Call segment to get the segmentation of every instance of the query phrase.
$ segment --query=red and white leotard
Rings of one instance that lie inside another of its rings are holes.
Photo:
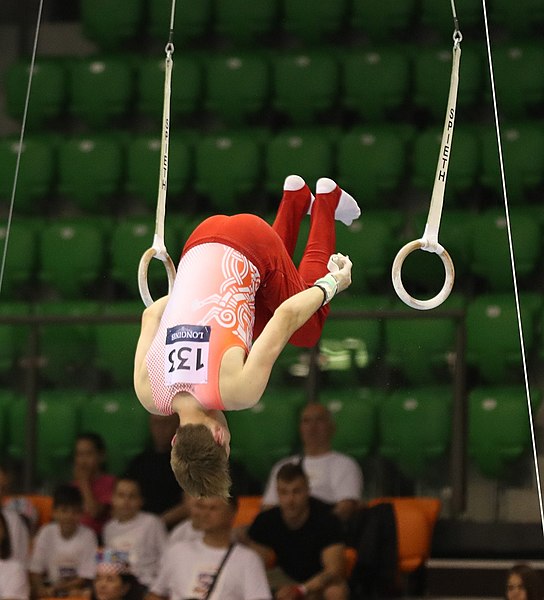
[[[169,301],[164,312],[156,335],[146,357],[152,393],[156,408],[163,414],[172,414],[172,399],[179,392],[190,392],[205,409],[224,409],[219,388],[219,373],[223,355],[231,347],[238,346],[249,352],[252,342],[255,314],[255,296],[260,284],[260,274],[254,264],[240,252],[222,243],[202,243],[187,250],[181,260]]]

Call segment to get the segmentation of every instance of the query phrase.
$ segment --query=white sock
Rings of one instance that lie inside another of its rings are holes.
[[[340,188],[341,194],[335,212],[335,219],[340,221],[348,226],[361,215],[361,211],[355,199],[349,194]],[[316,194],[326,194],[334,191],[338,186],[332,179],[326,178],[322,178],[317,181],[316,188]]]

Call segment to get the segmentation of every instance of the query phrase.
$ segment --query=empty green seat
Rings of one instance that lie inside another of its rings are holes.
[[[208,33],[211,27],[212,7],[212,0],[200,0],[197,2],[191,2],[184,5],[182,14],[178,14],[174,25],[174,43],[186,44]],[[148,4],[148,9],[147,30],[149,35],[156,40],[166,43],[168,38],[171,16],[172,2],[169,0],[154,0]]]
[[[399,35],[408,34],[414,19],[416,6],[415,0],[386,0],[382,2],[371,2],[367,0],[353,0],[351,10],[351,25],[357,31],[363,32],[373,40],[378,40],[396,39]]]
[[[439,386],[395,390],[379,403],[379,420],[380,432],[379,453],[394,462],[403,474],[409,477],[416,478],[425,474],[439,459],[444,457],[449,447],[451,432],[451,411],[453,394],[451,387]]]
[[[41,127],[49,120],[59,117],[64,109],[67,96],[67,74],[62,60],[50,58],[35,61],[27,120],[27,127]],[[8,67],[5,77],[6,109],[9,115],[20,120],[23,115],[28,86],[30,63],[29,59],[21,59]]]
[[[506,218],[502,210],[488,210],[474,217],[470,243],[472,260],[470,264],[472,272],[486,282],[491,289],[500,290],[508,290],[512,288],[513,281],[508,240]],[[539,264],[542,245],[541,236],[541,225],[532,214],[514,210],[510,214],[510,222],[514,253],[515,266],[517,277],[522,281],[531,281]]]
[[[279,133],[270,139],[265,148],[265,188],[268,193],[279,198],[286,176],[293,173],[298,174],[305,179],[309,186],[314,187],[317,180],[321,177],[331,175],[333,170],[333,147],[326,137],[314,130],[287,130]]]
[[[487,294],[479,296],[468,303],[466,319],[467,334],[466,349],[466,363],[476,370],[477,375],[482,383],[508,383],[522,381],[522,359],[518,325],[514,297],[510,292],[503,294]],[[535,338],[535,316],[533,303],[521,293],[520,304],[523,327],[525,348],[528,355],[534,346]]]
[[[18,212],[38,214],[42,210],[52,189],[55,173],[56,162],[53,145],[45,138],[31,137],[27,136],[23,143],[19,168],[15,198],[15,203]],[[19,141],[12,138],[0,139],[0,199],[7,204],[11,201],[17,158],[19,151]]]
[[[120,301],[104,306],[102,313],[105,317],[109,317],[111,321],[97,324],[94,329],[94,337],[96,346],[95,365],[107,385],[114,385],[119,387],[130,386],[133,380],[134,355],[140,331],[140,317],[145,307],[141,301],[136,300],[132,301]],[[114,317],[120,318],[117,322]]]
[[[333,440],[333,446],[336,451],[345,453],[360,461],[364,459],[374,450],[377,440],[378,433],[377,408],[383,397],[383,393],[376,389],[360,388],[349,388],[332,390],[324,389],[320,395],[320,402],[326,405],[332,413],[335,423],[335,432]]]
[[[0,374],[3,381],[9,381],[14,380],[13,377],[19,373],[20,359],[27,353],[30,330],[30,325],[1,323],[0,326]],[[30,315],[31,310],[29,304],[18,301],[7,301],[3,300],[0,304],[0,317],[18,317]]]
[[[364,199],[365,206],[383,208],[387,197],[392,195],[401,185],[405,172],[406,164],[405,145],[401,135],[391,128],[375,126],[349,132],[339,139],[337,157],[337,171],[338,183],[356,198]]]
[[[6,455],[8,449],[10,432],[9,429],[9,410],[16,398],[15,394],[11,390],[5,389],[0,389],[0,451],[3,457]],[[0,327],[0,336],[2,335]]]
[[[502,128],[501,137],[501,142],[506,183],[509,202],[523,204],[533,195],[537,196],[538,191],[544,180],[544,133],[531,123],[526,122],[515,125],[508,125]],[[498,198],[502,198],[502,181],[499,168],[498,147],[494,128],[488,127],[483,129],[481,134],[482,160],[481,184]]]
[[[154,136],[139,136],[132,139],[127,145],[125,190],[129,196],[139,199],[148,207],[152,209],[156,208],[159,186],[161,154],[161,138]],[[174,197],[180,197],[187,188],[189,183],[192,163],[189,146],[178,136],[174,135],[169,139],[169,165],[167,185],[167,205],[171,205],[168,200]]]
[[[228,124],[238,124],[262,111],[268,98],[270,91],[269,67],[266,61],[256,54],[233,53],[225,55],[213,55],[205,62],[205,86],[206,90],[205,107]]]
[[[37,266],[37,237],[33,222],[27,219],[13,219],[10,225],[2,286],[2,297],[13,298],[26,289],[27,284],[31,283],[36,274]],[[0,224],[0,244],[4,249],[8,232],[8,226],[7,222]]]
[[[207,197],[214,210],[230,214],[240,212],[242,199],[247,198],[256,188],[260,182],[260,177],[262,166],[262,154],[258,143],[248,136],[224,134],[226,135],[209,135],[202,138],[197,142],[195,150],[195,176],[194,187],[197,192]]]
[[[333,108],[337,100],[340,81],[339,65],[334,57],[329,53],[315,51],[297,53],[293,52],[273,54],[272,57],[273,106],[278,112],[290,119],[291,123],[296,125],[313,123],[323,113]]]
[[[541,108],[544,98],[544,49],[539,41],[511,42],[498,45],[493,49],[493,62],[498,109],[503,116],[515,119],[529,117]],[[488,92],[488,98],[492,97]]]
[[[149,440],[149,428],[148,413],[141,404],[131,388],[121,390],[100,392],[92,395],[90,399],[82,406],[81,415],[81,430],[100,434],[105,440],[108,471],[116,475],[121,476],[130,460],[144,450]]]
[[[253,0],[249,3],[244,0],[223,0],[215,4],[213,30],[218,34],[237,44],[245,44],[273,32],[278,14],[278,2],[269,0]]]
[[[80,6],[82,27],[84,35],[98,44],[101,48],[108,49],[119,48],[124,44],[134,40],[140,32],[144,14],[144,0],[119,0],[113,3],[106,0],[82,0]]]
[[[121,183],[123,164],[123,155],[122,148],[118,140],[113,137],[99,136],[68,138],[59,145],[59,172],[58,191],[66,199],[72,202],[79,208],[85,211],[103,213],[108,211],[106,201],[119,193]]]
[[[363,50],[347,51],[343,54],[341,67],[343,88],[342,97],[343,106],[364,119],[375,121],[382,121],[403,107],[407,99],[410,81],[410,65],[406,54],[399,48],[381,46]]]
[[[38,395],[37,414],[37,440],[36,459],[37,475],[43,480],[57,483],[67,480],[70,476],[70,466],[76,438],[78,433],[80,409],[86,402],[86,393],[78,389],[56,389],[52,391],[43,391]],[[26,437],[27,401],[25,397],[20,397],[9,407],[9,418],[10,440],[8,452],[11,457],[20,460],[26,457]]]
[[[438,123],[442,123],[446,115],[446,111],[452,66],[452,49],[447,47],[431,47],[415,46],[412,53],[413,71],[413,94],[412,101],[415,107],[428,115]],[[483,84],[482,71],[482,62],[480,53],[469,46],[463,45],[460,61],[460,73],[457,100],[457,118],[463,110],[469,114],[480,101]]]
[[[83,220],[58,220],[47,225],[40,231],[39,242],[39,253],[40,257],[39,278],[42,282],[59,292],[67,298],[73,298],[84,294],[90,285],[96,282],[103,271],[105,250],[102,232],[94,223]]]
[[[93,364],[94,354],[94,326],[89,323],[53,323],[41,325],[40,330],[39,352],[40,356],[40,371],[43,377],[49,382],[64,385],[68,382],[76,384],[86,377],[90,377],[89,366]],[[90,300],[77,300],[75,301],[46,301],[35,304],[35,314],[46,318],[63,317],[82,317],[98,315],[100,307],[98,303]]]
[[[202,99],[203,83],[202,69],[200,63],[194,56],[185,53],[174,55],[174,64],[172,73],[170,113],[173,119],[191,115],[199,108]],[[165,62],[164,58],[140,58],[136,65],[137,111],[143,115],[155,117],[158,121],[162,119],[164,102]]]
[[[103,127],[109,124],[115,119],[119,119],[127,115],[129,104],[133,98],[133,76],[132,69],[127,60],[109,56],[99,56],[88,58],[74,59],[70,64],[70,99],[69,108],[72,115],[81,119],[95,129]]]
[[[539,34],[539,28],[544,22],[544,7],[540,0],[520,0],[514,3],[509,0],[494,0],[490,8],[491,19],[494,24],[498,25],[518,38],[535,34]]]
[[[297,442],[298,422],[298,416],[304,394],[302,390],[297,390],[269,387],[257,405],[250,409],[241,411],[230,411],[226,415],[231,433],[231,457],[243,463],[252,475],[260,480],[264,481],[274,463],[282,458],[291,454]]]
[[[348,6],[347,0],[323,0],[314,4],[310,11],[306,0],[285,0],[283,4],[282,25],[284,31],[301,39],[306,43],[313,43],[320,42],[336,35],[341,34]]]
[[[524,387],[520,386],[488,387],[477,387],[470,392],[468,402],[468,420],[469,428],[468,451],[470,457],[482,473],[489,478],[500,479],[515,467],[516,462],[529,448],[531,444],[527,399]],[[534,411],[540,402],[541,396],[539,391],[531,390],[532,411]]]

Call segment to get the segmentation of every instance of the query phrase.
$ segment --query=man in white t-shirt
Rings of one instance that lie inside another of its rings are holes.
[[[218,497],[200,499],[200,507],[202,511],[202,530],[204,534],[202,539],[175,543],[165,551],[158,576],[150,589],[147,600],[231,600],[271,600],[272,596],[268,584],[264,566],[259,556],[251,549],[231,542],[232,528],[237,508],[235,499],[231,498],[229,503]]]
[[[26,566],[20,561],[13,557],[8,525],[2,510],[0,512],[0,598],[12,600],[28,600],[30,595],[30,588],[27,575]]]
[[[169,547],[178,542],[187,541],[191,541],[202,538],[204,534],[202,530],[202,518],[203,514],[202,499],[196,498],[185,494],[184,501],[189,515],[188,518],[179,524],[169,533],[167,545]]]
[[[167,532],[163,521],[156,515],[141,510],[143,500],[139,484],[136,480],[123,477],[117,480],[112,498],[112,517],[105,525],[103,531],[103,540],[105,548],[127,553],[129,560],[131,572],[143,586],[149,587],[157,573],[159,568],[159,563],[167,542]]]
[[[302,412],[300,421],[299,430],[303,449],[302,453],[284,459],[275,464],[270,473],[263,497],[262,511],[278,505],[277,484],[276,486],[277,474],[282,465],[289,462],[301,462],[309,480],[311,496],[334,506],[333,511],[340,520],[345,523],[353,516],[359,507],[362,497],[363,477],[361,468],[353,458],[332,449],[332,441],[335,429],[333,417],[325,405],[313,402],[307,405]]]
[[[88,586],[95,575],[95,557],[98,545],[96,535],[89,527],[79,524],[83,513],[83,499],[78,488],[68,485],[61,485],[55,491],[53,497],[53,522],[42,526],[37,533],[34,543],[30,564],[30,577],[34,597],[69,595],[76,593]]]

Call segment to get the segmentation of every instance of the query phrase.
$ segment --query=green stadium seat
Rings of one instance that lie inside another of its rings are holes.
[[[231,433],[231,458],[243,463],[251,474],[259,480],[264,481],[274,463],[292,453],[297,443],[298,437],[298,415],[303,404],[303,391],[290,388],[282,389],[269,387],[257,405],[250,409],[241,411],[230,411],[226,415]]]
[[[493,23],[501,27],[503,30],[520,39],[526,37],[532,37],[539,34],[539,28],[544,22],[544,7],[540,0],[521,0],[514,3],[509,0],[494,0],[490,8],[491,19]]]
[[[2,456],[6,456],[9,443],[9,424],[8,420],[9,416],[9,410],[16,398],[15,394],[11,390],[5,389],[0,389],[0,453]],[[0,336],[2,336],[2,332],[0,328]]]
[[[524,204],[531,194],[537,195],[544,180],[544,133],[532,123],[525,122],[517,125],[508,125],[502,128],[501,141],[506,182],[509,202],[516,204]],[[481,137],[482,159],[481,184],[498,198],[502,198],[502,182],[499,167],[499,156],[495,129],[491,127],[482,128]]]
[[[76,384],[90,376],[89,367],[93,364],[94,354],[94,325],[87,323],[53,323],[40,326],[39,356],[40,373],[49,383],[66,385],[67,383]],[[35,315],[47,317],[64,316],[85,317],[99,314],[100,307],[98,303],[90,300],[76,300],[72,301],[45,301],[35,304]]]
[[[519,333],[514,296],[510,293],[503,294],[485,294],[477,297],[468,303],[466,318],[467,335],[466,348],[466,356],[467,364],[476,370],[479,381],[483,383],[509,383],[522,381],[522,362]],[[534,302],[524,294],[520,294],[521,315],[524,333],[524,343],[528,356],[535,343],[535,311]]]
[[[69,109],[72,116],[79,118],[94,129],[102,128],[127,115],[133,96],[133,77],[132,68],[126,60],[109,56],[99,56],[88,58],[74,59],[70,64],[70,96]]]
[[[486,211],[474,217],[470,243],[472,260],[471,265],[471,271],[487,283],[490,289],[499,290],[512,290],[513,282],[509,247],[508,242],[506,217],[501,209]],[[516,274],[521,281],[531,281],[540,262],[540,256],[542,245],[541,235],[542,227],[532,214],[512,209],[510,215]]]
[[[4,274],[1,286],[2,297],[9,298],[14,298],[32,281],[36,273],[37,263],[37,234],[29,219],[13,219],[9,228],[9,236],[4,268]],[[4,249],[8,230],[8,224],[3,222],[0,226],[0,244]]]
[[[202,99],[203,83],[202,69],[199,62],[194,56],[183,53],[174,57],[171,86],[171,98],[170,111],[172,119],[193,115],[200,105]],[[165,66],[165,59],[154,58],[144,58],[136,62],[137,110],[140,114],[153,117],[158,120],[162,120],[164,100]]]
[[[207,135],[197,142],[195,150],[195,174],[194,187],[197,192],[207,197],[215,210],[228,214],[234,214],[240,212],[242,200],[255,190],[260,182],[262,167],[262,156],[259,144],[248,136],[224,134],[226,135]]]
[[[446,109],[450,82],[452,62],[452,49],[447,47],[431,47],[415,46],[412,52],[413,74],[413,96],[412,100],[414,107],[427,114],[437,123],[442,123],[446,115]],[[469,46],[463,45],[460,61],[460,74],[457,101],[457,119],[464,110],[468,115],[480,101],[483,84],[482,69],[482,62],[480,53]]]
[[[228,124],[233,125],[238,125],[263,110],[269,95],[270,80],[268,63],[261,57],[255,54],[233,53],[229,54],[213,55],[205,62],[205,87],[206,91],[205,108]]]
[[[461,127],[456,127],[450,147],[447,183],[444,203],[446,207],[452,203],[458,203],[461,198],[466,198],[474,195],[481,170],[481,154],[479,137],[474,130]],[[426,190],[430,199],[435,178],[436,170],[441,148],[442,128],[431,128],[420,133],[414,140],[412,157],[413,165],[411,176],[412,185],[418,190]]]
[[[374,40],[380,40],[397,39],[399,35],[408,34],[414,19],[416,6],[415,0],[386,0],[382,2],[370,2],[366,0],[353,0],[351,10],[351,24],[354,30],[362,32]]]
[[[277,2],[268,0],[254,0],[250,3],[240,0],[223,0],[215,4],[213,28],[216,34],[224,37],[238,45],[243,45],[254,41],[273,32],[277,23],[278,9]]]
[[[27,137],[23,143],[18,175],[15,199],[17,212],[26,213],[39,213],[52,189],[55,173],[55,156],[52,144],[45,139],[36,137]],[[7,204],[11,201],[17,158],[20,145],[18,140],[10,138],[0,139],[0,199]]]
[[[497,45],[493,50],[493,63],[498,109],[505,118],[518,119],[526,117],[539,110],[544,101],[544,49],[538,40],[517,43],[513,42]],[[490,91],[487,98],[491,98]]]
[[[390,319],[385,320],[385,356],[388,365],[401,374],[403,378],[408,384],[421,385],[443,382],[451,378],[455,362],[455,355],[457,324],[456,320],[450,317],[440,317],[440,308],[448,309],[461,308],[464,300],[461,296],[450,296],[436,312],[436,318]],[[412,308],[407,307],[399,302],[395,309],[414,312]]]
[[[161,155],[161,138],[154,136],[137,136],[130,140],[127,146],[125,190],[129,196],[143,201],[145,206],[152,209],[156,209],[159,184]],[[191,175],[192,159],[189,147],[179,136],[173,135],[169,141],[169,165],[167,187],[168,198],[179,197],[187,190]]]
[[[37,449],[36,453],[37,463],[37,474],[41,479],[49,482],[60,483],[70,477],[70,467],[73,450],[78,431],[81,406],[86,404],[86,393],[78,389],[57,389],[39,392],[37,408]],[[9,410],[10,441],[7,453],[13,458],[21,460],[25,457],[27,406],[26,398],[21,397],[13,402]]]
[[[134,317],[134,320],[104,323],[97,324],[94,329],[94,334],[96,347],[95,366],[108,386],[127,387],[133,385],[134,355],[140,331],[140,318],[144,308],[143,302],[134,300],[132,301],[119,301],[104,307],[102,312],[104,316]]]
[[[183,6],[183,13],[177,16],[174,26],[174,44],[187,44],[198,38],[203,36],[211,30],[212,7],[212,0],[200,0],[197,2],[191,2]],[[171,17],[172,2],[169,0],[154,0],[147,5],[149,12],[147,22],[148,34],[154,39],[165,43],[168,39]]]
[[[510,386],[498,387],[476,387],[469,393],[468,404],[468,418],[469,428],[468,453],[482,474],[493,479],[502,479],[515,468],[516,462],[529,448],[531,443],[527,401],[524,386]],[[541,399],[540,392],[531,389],[532,409],[534,413]]]
[[[108,0],[82,0],[80,4],[81,20],[84,35],[104,49],[113,49],[120,48],[128,42],[134,41],[140,32],[144,16],[145,5],[143,0],[119,0],[114,3],[108,2]]]
[[[27,127],[41,127],[48,121],[60,116],[64,109],[67,96],[67,74],[62,60],[50,58],[46,59],[40,59],[35,62],[27,118]],[[8,67],[5,77],[6,108],[9,115],[14,118],[21,119],[23,115],[28,85],[30,64],[29,59],[21,59]]]
[[[380,434],[379,451],[380,455],[393,461],[402,473],[407,477],[416,478],[425,474],[439,459],[444,457],[449,447],[451,431],[452,388],[443,386],[433,386],[410,389],[402,389],[392,392],[379,403],[379,420]]]
[[[101,229],[92,222],[87,222],[83,219],[59,219],[47,225],[40,231],[39,240],[39,253],[40,257],[39,278],[42,282],[52,287],[66,298],[73,298],[83,295],[89,286],[96,282],[103,271],[105,252],[104,240]]]
[[[139,262],[144,252],[152,246],[154,234],[154,219],[150,216],[148,217],[128,218],[115,225],[111,234],[109,251],[110,278],[119,285],[134,298],[139,298],[137,275]],[[149,266],[148,275],[148,281],[153,297],[158,298],[168,293],[166,272],[160,260],[152,260]],[[176,264],[182,248],[182,242],[180,234],[175,230],[174,224],[169,221],[165,224],[165,244]]]
[[[318,131],[312,130],[289,130],[278,133],[270,139],[265,148],[265,188],[267,192],[275,197],[279,197],[286,176],[293,173],[299,174],[313,187],[318,178],[332,174],[333,168],[333,147],[326,137]]]
[[[388,116],[401,109],[407,100],[410,81],[410,66],[407,56],[399,48],[379,46],[363,50],[351,50],[343,53],[341,66],[342,76],[342,102],[343,106],[365,120],[374,121],[385,121]]]
[[[103,136],[90,136],[67,139],[60,144],[59,151],[59,172],[58,191],[60,195],[70,200],[81,210],[93,213],[107,212],[106,200],[111,198],[119,193],[121,183],[123,164],[123,153],[121,145],[116,138]]]
[[[437,2],[434,0],[422,0],[419,15],[419,21],[421,25],[432,30],[437,33],[442,37],[450,38],[454,30],[453,14],[450,2]],[[482,10],[481,5],[470,0],[456,0],[455,4],[458,17],[460,21],[460,29],[464,33],[476,26],[483,27]]]
[[[337,160],[337,182],[368,207],[381,207],[387,206],[385,199],[396,192],[403,181],[406,167],[406,153],[405,144],[401,136],[393,128],[376,126],[351,131],[344,135],[338,143]]]
[[[282,26],[284,31],[309,44],[314,44],[341,34],[348,7],[348,0],[323,0],[314,4],[310,11],[307,3],[303,0],[283,0]]]
[[[139,402],[131,387],[125,390],[107,391],[94,394],[82,407],[81,414],[81,430],[100,434],[105,440],[108,471],[118,476],[123,474],[128,463],[132,458],[144,450],[149,440],[149,430],[148,413]]]
[[[320,394],[320,402],[326,405],[332,413],[335,423],[335,434],[333,440],[333,446],[336,451],[345,453],[360,461],[368,457],[374,449],[377,441],[378,428],[377,409],[380,402],[383,398],[383,393],[375,389],[361,387],[331,390],[324,389]]]
[[[326,54],[318,51],[294,53],[294,52],[271,54],[273,91],[272,103],[275,110],[288,118],[293,125],[311,124],[323,113],[332,109],[337,101],[340,82],[340,72],[338,62],[330,53]]]
[[[27,343],[30,330],[30,326],[15,324],[0,324],[0,376],[3,381],[11,381],[18,372],[19,362],[27,350]],[[17,317],[30,315],[31,310],[29,304],[18,301],[9,301],[3,300],[0,304],[0,317],[9,317],[13,316]]]

